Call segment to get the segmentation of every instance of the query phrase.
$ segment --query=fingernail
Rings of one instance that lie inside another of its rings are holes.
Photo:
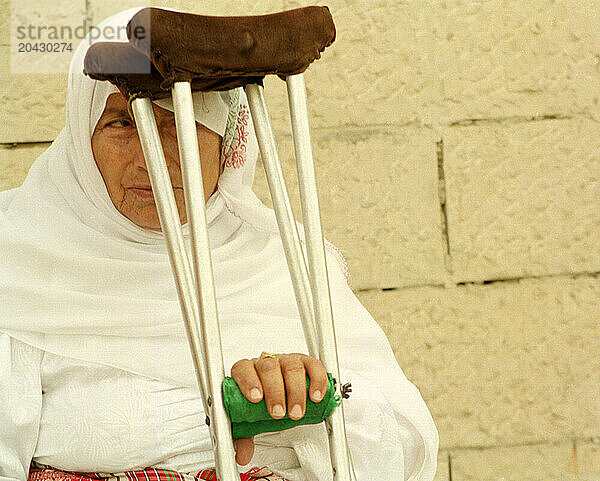
[[[294,419],[298,419],[301,418],[302,414],[302,410],[300,406],[300,405],[295,404],[297,405],[294,405],[290,412],[290,417]]]
[[[274,416],[281,417],[285,414],[285,412],[282,405],[278,404],[272,408],[272,413]]]
[[[322,395],[321,391],[317,390],[316,389],[313,393],[313,399],[317,401],[320,401],[322,397]]]
[[[259,389],[257,388],[253,388],[250,392],[250,396],[252,400],[257,400],[261,399],[261,394]]]

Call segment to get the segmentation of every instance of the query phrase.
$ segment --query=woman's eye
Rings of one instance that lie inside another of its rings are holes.
[[[129,119],[118,119],[112,121],[108,123],[108,126],[115,127],[129,127],[133,126],[133,122]]]

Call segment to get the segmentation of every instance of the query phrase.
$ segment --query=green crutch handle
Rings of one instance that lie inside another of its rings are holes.
[[[246,399],[232,377],[225,377],[222,387],[225,408],[232,424],[232,433],[234,439],[250,437],[265,432],[276,432],[291,428],[295,426],[309,424],[317,424],[325,420],[341,402],[341,397],[335,393],[335,386],[332,374],[328,372],[328,387],[325,395],[321,401],[315,404],[308,396],[309,376],[306,377],[307,393],[305,416],[298,420],[291,420],[287,413],[282,419],[274,419],[270,416],[264,399],[257,403],[253,403]]]

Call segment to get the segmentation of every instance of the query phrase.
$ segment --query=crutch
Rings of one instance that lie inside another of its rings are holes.
[[[205,348],[199,348],[198,331],[189,327],[190,321],[199,321],[194,301],[186,300],[190,276],[186,272],[185,250],[181,249],[179,220],[174,202],[152,113],[150,101],[146,98],[136,97],[131,103],[140,133],[162,226],[166,236],[183,312],[194,357],[205,356],[206,362],[195,361],[200,387],[208,395],[203,396],[206,412],[211,412],[213,437],[216,452],[218,477],[225,480],[238,478],[235,463],[227,463],[226,458],[233,459],[233,448],[222,404],[219,379],[224,377],[222,357],[210,354],[207,344],[220,345],[204,208],[204,199],[191,98],[190,81],[175,81],[172,85],[173,101],[177,125],[184,186],[193,242],[194,273],[198,286],[200,317],[204,322],[202,331]],[[311,278],[312,294],[307,293],[308,277],[286,191],[260,86],[248,84],[246,88],[274,201],[278,220],[306,334],[312,329],[313,305],[319,328],[319,356],[326,366],[333,367],[338,380],[340,380],[328,289],[325,258],[318,209],[306,110],[306,99],[301,75],[292,73],[287,79],[299,173],[301,185],[308,180],[313,182],[301,190],[303,213],[305,223]],[[335,411],[329,419],[332,461],[335,479],[353,479],[343,424],[343,412]],[[316,352],[316,342],[307,335],[309,350]],[[179,255],[184,260],[177,263],[173,259]],[[162,52],[169,51],[163,45]],[[192,192],[198,195],[195,201]],[[316,208],[311,210],[311,201]],[[341,393],[341,382],[337,386]]]
[[[331,303],[314,165],[310,136],[303,73],[286,76],[301,202],[310,278],[307,273],[294,218],[282,171],[268,114],[262,86],[255,84],[247,85],[246,90],[268,182],[289,268],[296,291],[299,309],[303,303],[312,305],[317,332],[318,357],[329,370],[333,370],[337,380],[341,380]],[[336,480],[354,480],[354,475],[347,443],[342,404],[340,410],[335,410],[326,421],[328,428],[332,466]],[[299,299],[298,292],[304,292],[307,284],[310,288],[312,302]],[[338,384],[341,396],[345,397],[341,383]],[[302,317],[303,326],[312,321]]]
[[[190,85],[188,82],[176,82],[172,87],[173,102],[187,213],[192,242],[192,255],[197,301],[200,317],[189,316],[186,322],[186,329],[194,358],[200,359],[195,364],[197,375],[204,390],[205,408],[212,422],[213,445],[216,450],[217,475],[224,480],[239,479],[229,421],[224,405],[221,387],[225,375],[209,244],[205,207],[204,192]],[[167,241],[171,258],[180,255],[181,226],[159,138],[150,99],[138,98],[132,101],[133,111],[157,204],[161,225],[165,233],[173,229],[169,236],[175,232],[177,242]],[[186,275],[185,279],[186,289],[179,290],[186,294],[195,288]],[[180,276],[178,269],[174,268],[175,275]]]
[[[178,212],[150,99],[166,95],[160,86],[162,79],[146,57],[127,44],[102,42],[93,45],[86,55],[84,72],[92,78],[112,81],[129,100],[140,138],[162,230],[164,234],[194,366],[214,450],[217,475],[223,481],[239,480],[232,435],[223,401],[221,386],[224,376],[224,369],[206,221],[204,196],[195,123],[189,83],[179,82],[173,86],[173,100],[188,219],[192,238],[193,270],[185,246]],[[216,349],[210,348],[212,342]]]

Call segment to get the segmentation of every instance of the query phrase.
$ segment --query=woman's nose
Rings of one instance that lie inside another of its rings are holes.
[[[132,144],[131,153],[133,162],[135,166],[144,170],[147,171],[147,168],[140,140],[138,135],[132,140]]]

